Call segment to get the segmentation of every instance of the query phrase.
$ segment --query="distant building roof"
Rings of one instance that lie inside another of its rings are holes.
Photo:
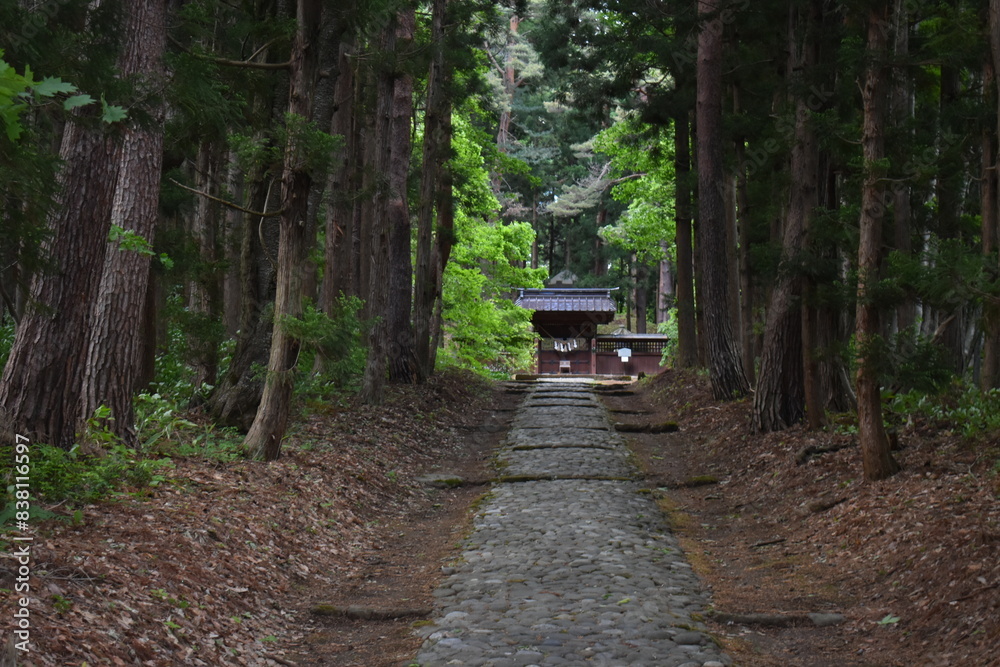
[[[537,332],[544,336],[556,338],[593,337],[596,333],[596,325],[611,322],[616,314],[616,305],[610,294],[611,290],[606,288],[557,288],[535,289],[524,288],[519,290],[519,295],[515,303],[519,306],[533,311],[532,322]]]
[[[548,312],[570,312],[615,313],[617,309],[616,305],[610,294],[611,289],[603,288],[558,288],[530,289],[526,288],[519,290],[519,296],[515,303],[524,308],[537,311]]]

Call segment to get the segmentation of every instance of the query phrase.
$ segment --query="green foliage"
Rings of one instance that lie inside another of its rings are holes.
[[[21,119],[22,114],[33,105],[37,106],[63,97],[62,109],[66,111],[93,103],[93,97],[83,94],[77,94],[77,87],[56,77],[47,77],[36,81],[30,67],[26,66],[23,74],[18,74],[14,68],[3,59],[4,51],[0,48],[0,119],[3,123],[7,138],[12,142],[17,142],[24,131]],[[126,118],[127,114],[121,106],[108,105],[102,95],[102,119],[108,123],[117,122]]]
[[[233,428],[216,426],[210,422],[194,421],[195,416],[175,399],[156,393],[140,393],[134,400],[136,429],[141,451],[148,456],[183,457],[194,457],[222,461],[231,461],[239,457],[243,437]]]
[[[271,170],[277,170],[281,162],[282,153],[280,147],[264,137],[252,136],[239,133],[231,133],[228,138],[228,142],[235,154],[237,163],[244,172],[252,173],[259,168],[264,171]]]
[[[635,115],[624,115],[595,138],[594,149],[611,159],[612,175],[619,179],[610,191],[614,199],[628,206],[616,224],[603,227],[600,231],[601,236],[610,243],[636,253],[639,261],[646,263],[658,261],[664,258],[662,243],[672,242],[674,235],[674,174],[672,137],[669,126],[653,126],[639,122]]]
[[[93,454],[84,454],[78,444],[67,450],[40,443],[32,443],[31,448],[31,493],[37,500],[52,503],[67,501],[73,504],[82,504],[95,502],[112,494],[123,487],[145,487],[163,482],[165,471],[173,465],[170,461],[144,459],[133,450],[116,441],[110,447]],[[5,450],[3,459],[5,463],[11,459]],[[37,515],[39,519],[51,518],[52,515]],[[11,490],[8,490],[8,505],[12,497]],[[2,474],[6,477],[9,472],[5,469]]]
[[[902,424],[910,424],[920,420],[928,421],[941,428],[951,429],[968,438],[977,437],[995,437],[1000,431],[1000,390],[994,389],[984,392],[973,386],[956,381],[937,393],[915,390],[890,396],[887,406],[889,420]]]
[[[517,287],[540,287],[546,271],[520,268],[529,257],[535,233],[527,222],[504,224],[496,219],[500,206],[490,187],[488,174],[484,168],[482,141],[489,141],[464,118],[456,116],[453,169],[456,173],[457,203],[455,218],[455,245],[444,275],[442,316],[444,321],[446,347],[438,359],[444,364],[453,364],[487,374],[504,374],[530,365],[535,337],[530,331],[530,313],[513,305],[510,298]]]
[[[226,341],[225,325],[220,318],[211,314],[191,310],[183,305],[182,298],[179,292],[168,298],[164,314],[167,320],[167,338],[163,343],[164,351],[156,356],[154,390],[182,402],[189,402],[198,398],[203,398],[212,390],[212,385],[194,386],[195,371],[192,366],[201,360],[216,356]],[[215,378],[209,378],[207,382],[214,383]]]
[[[367,352],[363,342],[369,323],[362,321],[359,316],[363,303],[356,297],[342,295],[335,303],[333,314],[329,315],[309,304],[300,318],[286,318],[281,324],[289,333],[301,342],[297,375],[298,381],[297,392],[314,395],[327,395],[331,392],[353,389],[363,373]]]
[[[112,224],[109,229],[109,242],[117,244],[120,251],[129,251],[152,257],[156,255],[150,242],[140,235],[131,230],[126,230],[118,225]],[[172,268],[173,262],[166,253],[159,253],[159,262],[167,269]]]
[[[927,304],[938,308],[951,309],[973,302],[991,298],[996,299],[1000,292],[1000,284],[995,271],[996,257],[984,257],[981,253],[969,251],[968,246],[959,239],[941,239],[935,236],[930,236],[922,253],[909,256],[899,252],[892,252],[889,257],[889,273],[893,278],[893,284],[898,291],[914,294]]]
[[[660,363],[661,366],[668,366],[676,356],[678,348],[678,320],[676,308],[670,308],[668,312],[665,320],[657,325],[657,333],[667,335],[669,339],[663,348]]]
[[[343,143],[343,137],[333,136],[319,129],[315,123],[295,114],[287,113],[285,117],[285,124],[279,138],[280,143],[291,148],[294,152],[292,160],[295,169],[307,171],[317,178],[328,170],[335,153]]]

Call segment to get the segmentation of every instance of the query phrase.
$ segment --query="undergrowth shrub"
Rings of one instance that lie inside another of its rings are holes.
[[[311,304],[307,305],[301,317],[287,319],[282,323],[290,335],[298,339],[301,345],[297,368],[297,380],[295,391],[300,394],[324,397],[337,392],[356,391],[366,362],[367,349],[362,340],[370,325],[359,317],[363,302],[354,296],[342,296],[336,300],[332,314],[328,315]]]
[[[136,428],[140,451],[150,456],[179,457],[198,457],[222,461],[230,461],[239,457],[242,437],[235,428],[218,426],[210,422],[200,423],[188,418],[189,414],[176,399],[156,393],[140,393],[134,400]]]
[[[670,366],[677,356],[679,331],[678,330],[677,308],[671,308],[665,320],[657,325],[657,333],[667,335],[668,339],[662,350],[660,366]]]
[[[930,394],[917,390],[889,396],[887,416],[903,424],[913,424],[919,420],[926,420],[941,428],[949,428],[968,438],[983,437],[1000,433],[1000,390],[994,389],[984,392],[974,386],[956,381],[940,392]]]

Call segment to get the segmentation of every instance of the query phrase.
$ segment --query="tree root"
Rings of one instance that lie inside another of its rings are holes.
[[[731,613],[715,611],[710,611],[705,615],[710,619],[722,624],[753,625],[776,628],[811,625],[815,627],[826,627],[840,624],[846,620],[843,615],[836,613],[794,613],[790,614],[780,613]]]
[[[405,618],[420,618],[429,616],[434,609],[427,607],[368,607],[357,605],[342,607],[331,604],[317,604],[310,609],[311,613],[322,616],[337,616],[355,620],[393,620]]]
[[[619,432],[642,433],[650,433],[652,434],[678,432],[679,426],[674,422],[665,422],[656,424],[650,423],[640,424],[614,423],[614,429]]]
[[[806,463],[812,458],[827,453],[835,452],[840,450],[857,446],[856,443],[847,443],[845,444],[821,445],[810,445],[803,448],[798,451],[795,458],[797,464],[802,465]]]

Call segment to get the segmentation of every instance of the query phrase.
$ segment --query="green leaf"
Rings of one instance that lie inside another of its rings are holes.
[[[38,96],[45,97],[52,97],[58,94],[68,94],[77,91],[75,86],[56,77],[46,77],[34,87],[35,92]]]
[[[20,123],[20,111],[24,105],[16,105],[14,106],[0,107],[0,120],[2,120],[5,127],[8,138],[13,142],[18,140],[23,129]]]
[[[102,105],[102,121],[109,124],[121,121],[127,118],[127,113],[123,107],[116,105],[109,105],[102,95],[101,101]]]
[[[68,111],[81,106],[89,105],[95,101],[93,97],[87,94],[81,94],[72,96],[66,99],[63,104],[63,108]]]
[[[880,625],[885,625],[894,624],[898,623],[901,619],[900,617],[894,616],[891,614],[889,614],[876,623]]]

